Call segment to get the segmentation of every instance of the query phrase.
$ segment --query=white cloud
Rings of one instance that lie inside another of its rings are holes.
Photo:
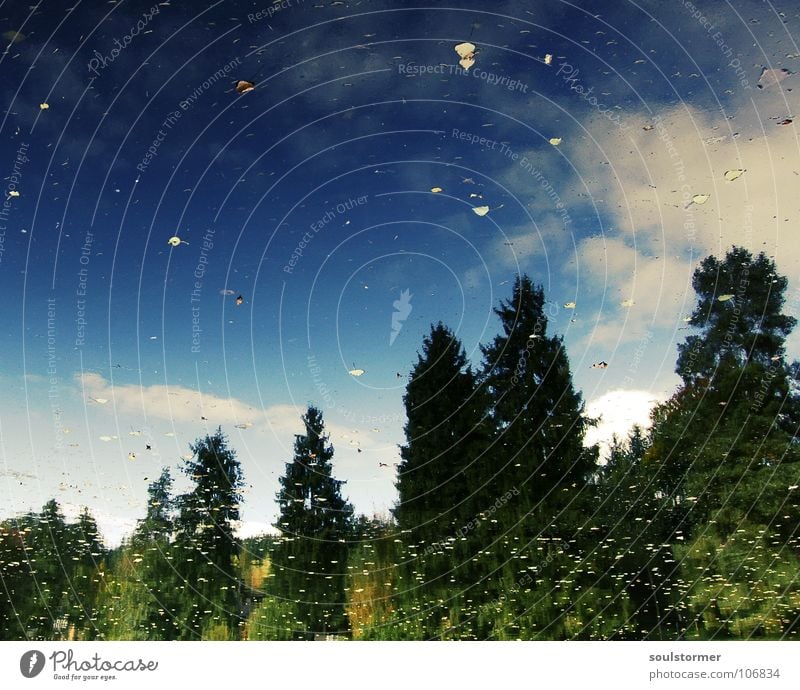
[[[645,429],[650,427],[650,411],[656,404],[664,399],[648,391],[619,389],[609,392],[589,402],[586,407],[586,414],[590,417],[601,417],[598,425],[587,432],[585,440],[585,445],[599,444],[601,449],[601,457],[607,453],[612,437],[616,434],[618,438],[625,439],[633,426],[637,424]]]
[[[591,340],[608,342],[634,340],[646,325],[665,327],[678,322],[694,305],[691,275],[699,260],[712,253],[721,256],[733,243],[775,257],[779,272],[791,278],[800,274],[800,243],[796,242],[795,227],[800,218],[798,139],[793,126],[779,126],[775,118],[786,111],[779,98],[758,94],[760,112],[744,109],[732,120],[682,104],[663,113],[660,121],[637,115],[626,119],[632,126],[624,132],[600,119],[588,124],[589,144],[576,152],[575,164],[579,170],[606,170],[608,174],[595,177],[591,184],[592,197],[604,203],[612,218],[605,235],[584,238],[579,245],[579,270],[582,280],[581,289],[596,297],[604,293],[610,301]],[[725,171],[741,168],[747,171],[733,182],[725,181]],[[687,205],[694,194],[710,194],[707,203]],[[632,298],[637,304],[626,313],[618,307],[620,300]],[[648,132],[642,127],[655,123]]]

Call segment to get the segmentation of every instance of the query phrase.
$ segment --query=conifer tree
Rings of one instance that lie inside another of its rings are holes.
[[[491,460],[491,428],[487,418],[488,402],[467,360],[461,343],[442,322],[432,326],[412,371],[404,400],[407,418],[405,427],[406,443],[401,449],[402,460],[398,472],[398,502],[393,511],[410,555],[403,565],[401,576],[405,593],[405,608],[415,607],[418,622],[427,637],[441,636],[451,624],[450,609],[457,607],[458,599],[472,598],[475,593],[467,591],[488,574],[479,565],[483,547],[478,527],[483,513],[494,501],[494,474],[497,470]]]
[[[595,467],[596,453],[583,447],[583,438],[590,421],[584,416],[581,395],[574,388],[568,359],[561,338],[547,334],[548,319],[544,312],[544,294],[541,286],[534,286],[529,278],[524,275],[516,278],[511,301],[502,301],[495,313],[500,317],[502,331],[489,346],[483,347],[484,363],[482,382],[491,398],[493,419],[497,433],[502,467],[499,477],[499,495],[514,487],[522,493],[520,504],[524,514],[540,509],[546,499],[552,507],[567,503],[585,484]]]
[[[129,543],[123,545],[123,556],[115,573],[117,581],[113,597],[105,604],[120,611],[121,624],[109,627],[106,633],[107,639],[174,640],[181,636],[181,622],[178,617],[181,611],[181,582],[177,575],[176,554],[181,552],[176,550],[172,541],[175,528],[174,511],[175,499],[172,495],[172,477],[168,468],[163,468],[160,476],[147,487],[147,511],[144,518],[138,523]]]
[[[66,635],[67,615],[69,608],[71,557],[70,541],[64,517],[58,502],[51,498],[43,507],[40,513],[34,517],[27,532],[24,542],[29,571],[36,591],[35,599],[27,606],[28,612],[26,624],[30,636],[36,639],[63,639]]]
[[[349,540],[351,536],[353,508],[340,494],[343,481],[333,478],[332,461],[334,450],[325,431],[322,411],[310,405],[303,419],[306,433],[295,436],[294,457],[286,466],[285,474],[280,480],[281,489],[276,496],[281,515],[276,526],[281,532],[281,538],[275,548],[272,561],[274,594],[279,602],[294,603],[296,614],[287,613],[288,607],[280,603],[282,616],[303,621],[296,633],[300,639],[319,634],[347,634],[349,629],[345,609],[345,584]]]
[[[401,462],[398,474],[398,503],[393,512],[401,529],[410,531],[415,542],[430,544],[449,537],[479,512],[479,507],[489,496],[482,483],[491,481],[491,468],[485,454],[491,440],[487,418],[487,400],[477,385],[476,376],[468,364],[462,345],[453,333],[440,322],[431,328],[431,334],[424,339],[421,353],[411,375],[404,398],[407,420],[405,427],[406,443],[401,449]]]
[[[242,499],[243,477],[240,464],[222,432],[220,428],[212,435],[207,435],[191,446],[193,458],[184,462],[182,470],[194,483],[194,489],[178,498],[179,513],[176,526],[175,558],[179,565],[184,615],[179,619],[184,628],[181,637],[185,639],[196,639],[203,636],[205,631],[219,624],[238,626],[240,621],[240,589],[235,560],[238,554],[239,543],[234,533],[235,524],[241,515],[239,509]]]
[[[94,638],[97,628],[96,602],[101,583],[102,563],[106,553],[96,521],[85,506],[81,511],[76,522],[67,526],[66,537],[68,543],[70,563],[66,564],[69,572],[69,595],[70,605],[66,614],[67,622],[84,638]]]

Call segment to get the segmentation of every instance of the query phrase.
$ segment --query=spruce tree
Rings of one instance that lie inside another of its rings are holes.
[[[422,350],[412,371],[404,398],[407,420],[405,427],[406,444],[401,448],[401,462],[398,473],[398,503],[393,512],[401,529],[410,531],[414,541],[422,547],[450,537],[479,511],[481,505],[490,495],[479,483],[491,480],[491,469],[485,456],[490,440],[485,397],[477,386],[476,375],[469,366],[461,343],[447,327],[438,322],[424,340]]]
[[[24,544],[29,571],[35,587],[35,599],[27,606],[26,627],[31,638],[38,639],[64,639],[67,634],[67,616],[70,606],[70,581],[72,556],[66,522],[59,504],[52,498],[33,519],[24,539]]]
[[[240,586],[236,566],[239,544],[233,530],[240,516],[239,506],[242,500],[243,477],[240,464],[222,432],[219,428],[213,435],[207,435],[190,446],[194,457],[185,461],[182,470],[193,481],[194,489],[178,498],[179,513],[176,525],[175,559],[178,564],[181,580],[183,613],[181,637],[185,639],[201,638],[211,628],[219,625],[236,626],[240,624]]]
[[[561,337],[549,335],[543,290],[524,275],[516,277],[510,301],[502,301],[495,311],[501,322],[502,332],[487,346],[482,347],[484,360],[481,382],[489,396],[495,441],[493,445],[497,466],[495,495],[506,496],[513,492],[512,511],[504,511],[494,526],[492,567],[503,580],[488,591],[491,596],[481,612],[479,636],[496,638],[508,635],[505,618],[527,620],[527,635],[559,638],[567,635],[566,606],[542,607],[560,593],[569,600],[578,584],[577,573],[584,551],[591,547],[586,517],[590,514],[588,482],[596,466],[597,448],[584,448],[583,437],[591,422],[584,414],[583,399],[573,386],[570,366]],[[514,591],[513,601],[505,596],[508,590]],[[556,611],[561,621],[553,627]],[[510,628],[513,637],[523,631]]]
[[[281,532],[281,538],[275,548],[272,559],[274,596],[281,602],[294,604],[294,613],[288,614],[289,607],[281,604],[281,615],[303,622],[295,632],[299,639],[311,637],[315,634],[347,634],[349,630],[345,609],[345,584],[349,540],[351,535],[353,508],[341,495],[342,481],[334,478],[332,472],[333,448],[325,431],[322,411],[310,405],[303,419],[306,433],[295,436],[294,457],[286,466],[285,474],[280,479],[281,488],[277,495],[280,516],[276,526]]]
[[[70,563],[68,565],[70,585],[68,589],[69,593],[70,605],[66,615],[68,624],[83,638],[94,638],[97,631],[97,617],[96,606],[98,593],[102,583],[102,563],[106,553],[96,522],[87,507],[83,507],[76,522],[67,526],[66,538],[69,544]]]
[[[583,440],[589,421],[584,415],[582,397],[574,388],[569,364],[562,338],[547,335],[548,319],[544,312],[545,297],[541,286],[535,286],[526,275],[516,277],[511,301],[503,301],[495,311],[501,321],[502,331],[489,346],[483,347],[484,363],[482,382],[491,398],[494,424],[499,435],[502,469],[499,475],[500,494],[513,487],[522,493],[521,504],[525,513],[538,510],[546,499],[552,506],[568,502],[570,497],[559,494],[566,486],[580,491],[595,468],[596,453],[583,447]]]
[[[458,599],[471,599],[479,594],[466,591],[474,585],[482,592],[481,579],[489,574],[480,567],[484,536],[478,527],[495,500],[493,476],[496,468],[491,461],[491,429],[487,418],[488,403],[467,360],[461,342],[441,322],[431,328],[412,371],[404,398],[407,420],[405,427],[406,443],[401,449],[402,460],[398,472],[398,502],[393,511],[411,556],[403,567],[402,577],[407,595],[406,608],[413,604],[418,609],[419,623],[427,636],[441,636],[452,623],[452,609],[458,607]]]
[[[119,584],[108,604],[120,611],[121,624],[109,628],[106,634],[107,639],[172,640],[180,638],[181,583],[177,575],[176,555],[184,552],[175,549],[173,542],[175,527],[174,515],[175,499],[172,495],[172,477],[168,468],[163,468],[160,476],[147,487],[147,511],[144,518],[138,523],[129,543],[123,545],[123,556],[114,572]],[[115,608],[113,602],[120,602]]]

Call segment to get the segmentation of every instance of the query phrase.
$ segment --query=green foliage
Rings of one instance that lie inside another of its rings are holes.
[[[294,602],[266,596],[251,613],[247,620],[245,631],[246,639],[256,641],[291,641],[297,639],[307,639],[310,634],[309,627],[305,619],[301,617],[297,606]]]
[[[234,524],[240,517],[239,507],[242,499],[243,478],[240,464],[222,432],[219,428],[215,434],[206,436],[191,446],[193,458],[184,462],[183,471],[194,483],[193,489],[177,499],[179,511],[176,527],[176,537],[171,549],[180,583],[176,589],[181,593],[178,617],[182,624],[180,639],[200,639],[209,627],[221,623],[239,626],[241,609],[240,582],[235,565],[239,550],[239,544],[234,534]]]
[[[548,335],[544,293],[525,276],[516,279],[511,300],[499,304],[501,333],[484,349],[482,371],[473,372],[459,339],[441,322],[425,337],[404,397],[407,415],[393,518],[356,518],[333,474],[333,453],[320,410],[309,406],[277,494],[279,534],[238,540],[234,533],[242,500],[242,469],[220,430],[197,441],[183,467],[192,489],[174,499],[168,468],[148,488],[147,510],[128,541],[108,552],[87,509],[69,524],[54,499],[35,512],[0,522],[0,640],[100,639],[113,640],[297,640],[337,635],[362,640],[548,640],[797,639],[800,622],[800,470],[798,365],[785,362],[785,338],[796,322],[781,313],[787,283],[769,258],[734,247],[722,260],[708,256],[693,276],[699,302],[689,322],[697,330],[680,346],[677,367],[683,383],[671,398],[654,409],[649,432],[636,428],[624,442],[615,440],[604,464],[596,463],[597,450],[583,447],[588,420],[560,338]]]
[[[303,637],[319,634],[348,634],[348,622],[345,612],[345,583],[348,546],[352,528],[352,506],[340,495],[343,482],[332,477],[333,449],[325,432],[321,411],[311,405],[303,417],[305,434],[295,436],[294,459],[286,465],[285,475],[280,479],[281,490],[276,495],[281,514],[277,526],[281,531],[281,537],[276,543],[272,556],[272,569],[269,591],[281,600],[291,602],[297,607],[298,615],[307,625],[297,634]]]

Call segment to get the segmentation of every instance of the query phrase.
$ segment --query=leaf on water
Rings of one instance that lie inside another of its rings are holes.
[[[459,57],[463,59],[474,55],[476,49],[475,45],[469,42],[464,42],[455,46],[455,50]]]
[[[365,370],[356,368],[348,371],[349,374],[355,377],[359,377],[363,375],[365,372]]]
[[[481,206],[477,207],[473,207],[472,209],[475,214],[482,217],[488,214],[490,210],[489,206]]]
[[[732,169],[724,172],[724,178],[728,181],[733,181],[737,179],[742,176],[745,171],[744,169]]]
[[[237,93],[241,95],[253,91],[255,88],[255,83],[245,80],[241,80],[236,83],[235,88]]]
[[[432,193],[439,193],[443,191],[444,190],[440,187],[432,187],[431,190]]]
[[[693,204],[702,205],[706,203],[710,198],[711,194],[698,194],[693,196],[691,201],[687,204],[685,208],[689,208]]]
[[[717,299],[721,302],[725,302],[733,298],[735,296],[732,294],[722,294],[724,295],[720,295]]]
[[[458,61],[463,70],[468,70],[476,63],[474,58],[476,47],[473,43],[465,42],[455,46],[455,50],[461,59]]]
[[[556,137],[554,137],[549,139],[549,143],[554,146],[557,146],[561,144],[562,140],[563,139]]]
[[[467,72],[475,63],[474,56],[469,58],[464,58],[459,61],[459,65]]]
[[[762,68],[762,72],[759,79],[757,86],[759,89],[778,84],[794,73],[785,68],[774,69]]]
[[[550,65],[552,64],[553,56],[552,54],[546,54],[544,60],[545,65]]]
[[[574,302],[568,302],[563,305],[563,307],[566,309],[575,309],[576,307],[576,303]]]

